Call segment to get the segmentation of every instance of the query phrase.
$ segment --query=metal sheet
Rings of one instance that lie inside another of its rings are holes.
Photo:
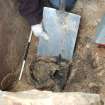
[[[61,58],[68,59],[66,60],[72,59],[73,54],[76,40],[79,26],[80,20],[80,16],[75,14],[59,11],[55,9],[46,7],[44,8],[43,19],[43,24],[45,32],[48,34],[49,38],[49,39],[50,40],[46,41],[42,38],[40,37],[39,41],[38,50],[38,55],[43,56],[57,56],[61,55],[63,57]]]
[[[105,44],[105,14],[102,18],[101,22],[98,24],[96,34],[96,43],[99,44]]]

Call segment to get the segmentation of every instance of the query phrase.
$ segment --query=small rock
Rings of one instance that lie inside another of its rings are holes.
[[[89,86],[91,92],[94,93],[99,93],[100,89],[100,85],[99,87],[98,85],[94,83],[90,83]]]

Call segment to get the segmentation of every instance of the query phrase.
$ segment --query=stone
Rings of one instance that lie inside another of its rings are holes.
[[[26,91],[13,93],[3,92],[1,90],[0,95],[0,103],[2,103],[2,105],[104,105],[104,104],[101,99],[99,95],[97,94],[92,94],[86,93],[76,92],[78,93],[74,92],[60,93],[55,93],[46,91],[30,90],[31,91]]]

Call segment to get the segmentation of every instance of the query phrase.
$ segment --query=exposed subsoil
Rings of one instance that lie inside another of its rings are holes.
[[[36,49],[37,42],[35,38],[33,36],[32,40],[26,66],[24,72],[24,74],[21,81],[18,81],[17,83],[12,90],[12,91],[16,91],[25,90],[36,88],[44,90],[60,91],[87,92],[94,93],[98,93],[105,97],[105,48],[99,47],[94,43],[96,31],[96,27],[97,25],[100,21],[105,12],[105,1],[103,0],[78,0],[76,5],[74,9],[72,11],[73,13],[80,14],[82,18],[81,17],[81,22],[75,51],[73,59],[73,61],[68,63],[69,62],[64,63],[63,61],[63,69],[62,71],[61,68],[60,64],[55,63],[50,59],[48,59],[47,64],[45,60],[41,60],[37,62],[36,61]],[[58,72],[61,70],[61,74],[64,81],[62,80],[60,81],[58,77],[60,73]],[[52,73],[55,77],[53,78],[51,77]],[[57,72],[57,79],[56,76],[56,70]],[[70,74],[68,78],[68,73]],[[54,58],[53,61],[56,61]]]

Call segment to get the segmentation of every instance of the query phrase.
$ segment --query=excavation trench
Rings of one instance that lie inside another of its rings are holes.
[[[32,39],[27,60],[22,78],[22,80],[15,83],[14,82],[18,77],[18,73],[20,72],[20,68],[22,63],[24,53],[27,42],[30,29],[27,23],[20,15],[18,11],[18,9],[17,0],[0,0],[0,20],[1,18],[0,25],[0,88],[4,88],[9,91],[18,91],[34,89],[36,88],[41,90],[62,91],[85,92],[94,93],[98,93],[104,96],[105,96],[105,81],[105,58],[105,48],[98,48],[94,43],[94,38],[96,30],[97,24],[100,22],[101,18],[105,12],[105,1],[101,0],[100,1],[96,0],[92,1],[88,0],[78,0],[77,3],[72,11],[74,13],[81,15],[82,18],[78,36],[78,39],[76,45],[76,49],[74,54],[73,61],[68,63],[69,62],[62,61],[58,63],[56,59],[54,58],[41,58],[36,56],[37,41],[36,40],[34,36]],[[13,84],[14,84],[11,89],[6,88],[8,84],[12,85]],[[17,75],[15,76],[11,75],[11,73]],[[5,80],[4,76],[8,78]],[[12,83],[12,84],[10,82],[11,79]]]

